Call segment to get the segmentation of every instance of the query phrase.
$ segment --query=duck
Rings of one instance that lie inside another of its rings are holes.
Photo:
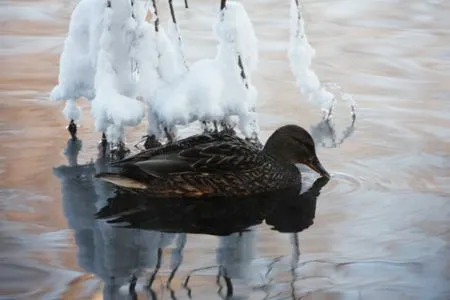
[[[291,124],[283,126],[274,131],[262,148],[228,131],[224,131],[195,135],[160,147],[149,149],[114,162],[110,162],[110,168],[118,170],[113,172],[106,172],[95,174],[96,178],[113,184],[121,188],[144,194],[149,197],[166,198],[180,197],[184,198],[207,197],[234,197],[245,196],[279,190],[301,185],[301,173],[295,164],[304,164],[322,176],[329,179],[330,175],[322,165],[316,154],[314,141],[310,134],[300,126]]]

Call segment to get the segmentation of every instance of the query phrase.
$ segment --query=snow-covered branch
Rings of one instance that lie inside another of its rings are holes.
[[[195,121],[213,121],[224,124],[229,124],[228,116],[238,115],[240,119],[240,128],[247,137],[254,136],[257,129],[255,115],[251,114],[256,104],[256,90],[250,83],[250,73],[256,69],[258,55],[257,42],[251,22],[243,6],[239,3],[230,1],[225,9],[220,12],[214,28],[218,41],[218,51],[215,59],[203,59],[192,64],[187,73],[177,77],[173,81],[168,81],[156,92],[155,97],[149,108],[149,135],[160,139],[164,131],[170,141],[175,134],[175,125],[185,125]],[[248,86],[248,90],[241,79],[241,71],[237,62],[240,54],[241,58],[241,68],[245,70]]]
[[[137,100],[138,92],[139,57],[132,57],[131,52],[139,53],[139,46],[143,45],[137,40],[141,37],[136,35],[136,31],[139,27],[134,11],[139,16],[140,9],[136,9],[129,2],[120,0],[111,0],[111,7],[106,7],[103,18],[104,25],[100,43],[100,49],[98,54],[97,71],[95,78],[95,84],[96,96],[92,104],[92,113],[95,118],[96,127],[98,131],[106,132],[107,140],[113,143],[123,142],[124,128],[128,126],[137,126],[144,116],[144,106],[142,102]]]
[[[290,61],[291,69],[295,77],[300,90],[307,99],[321,106],[323,117],[329,120],[332,116],[333,108],[336,101],[336,96],[325,88],[312,68],[312,60],[315,56],[315,51],[309,42],[305,30],[304,19],[302,13],[302,6],[299,0],[292,0],[290,12],[290,44],[288,54]],[[349,100],[353,117],[355,114],[355,105],[350,95],[341,96]]]
[[[102,17],[105,6],[103,0],[83,0],[78,3],[71,16],[68,32],[60,58],[60,65],[58,79],[58,83],[53,89],[50,94],[50,99],[67,101],[63,113],[70,120],[79,120],[81,117],[81,109],[76,105],[76,100],[83,97],[91,101],[95,96],[94,80],[96,71],[97,56],[102,24]]]

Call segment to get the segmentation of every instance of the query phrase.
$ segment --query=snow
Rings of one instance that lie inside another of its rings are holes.
[[[105,0],[81,0],[72,14],[68,33],[60,59],[60,68],[58,84],[51,92],[50,98],[54,100],[67,100],[63,113],[69,120],[79,120],[81,116],[81,110],[76,104],[76,100],[82,97],[86,98],[92,102],[91,111],[95,119],[96,130],[106,132],[107,139],[114,143],[122,140],[125,127],[138,125],[145,115],[145,107],[144,102],[152,97],[157,86],[158,76],[158,51],[156,43],[156,38],[153,26],[145,20],[149,7],[149,1],[135,1],[133,6],[130,1],[116,0],[110,1],[111,7],[106,7]]]
[[[168,29],[167,34],[173,46],[176,53],[177,63],[178,66],[182,66],[184,71],[186,72],[188,70],[188,66],[185,58],[183,46],[183,42],[178,24],[174,23],[173,20],[169,20],[168,23],[167,27]]]
[[[80,107],[78,106],[77,105],[75,100],[73,99],[68,99],[66,102],[65,109],[64,107],[63,113],[68,120],[79,120],[81,117],[82,111]]]
[[[81,111],[74,101],[82,97],[92,100],[95,96],[94,82],[98,49],[98,43],[101,32],[102,24],[102,16],[105,6],[103,0],[81,0],[72,13],[67,37],[64,44],[62,53],[60,57],[60,69],[58,79],[58,84],[53,89],[50,94],[51,100],[71,100],[65,105],[64,114],[71,119],[78,120],[81,116]]]
[[[167,66],[160,60],[161,69],[161,77],[164,79],[166,73],[179,75],[165,79],[161,87],[156,91],[155,96],[149,104],[148,125],[148,134],[161,138],[162,132],[161,127],[165,127],[174,134],[175,125],[186,125],[197,120],[227,122],[229,116],[238,115],[240,119],[239,126],[246,138],[256,134],[258,129],[256,119],[255,110],[257,94],[256,88],[250,84],[251,72],[256,70],[258,55],[257,41],[252,24],[242,4],[235,2],[229,1],[225,10],[219,13],[217,21],[213,28],[218,41],[217,56],[213,59],[202,59],[192,64],[186,72],[180,72],[178,68],[184,67],[178,58],[176,66]],[[238,65],[238,56],[241,57],[246,80],[241,79],[241,70]],[[170,51],[165,51],[160,54],[167,53],[172,55]],[[162,45],[162,38],[157,42]],[[177,61],[171,58],[172,62]]]
[[[186,73],[186,68],[181,62],[179,55],[179,50],[176,49],[178,45],[174,45],[162,26],[160,26],[159,30],[156,34],[156,38],[157,48],[159,59],[158,71],[163,84],[171,83],[178,79]]]
[[[307,99],[320,105],[324,113],[328,114],[331,109],[334,102],[334,95],[326,90],[322,85],[317,75],[311,67],[312,60],[315,55],[315,51],[308,41],[304,26],[304,19],[301,12],[300,2],[298,8],[295,0],[291,0],[290,19],[290,43],[288,53],[291,69],[295,77],[300,90]]]
[[[134,71],[133,76],[137,85],[136,90],[137,95],[143,99],[147,103],[151,99],[157,87],[157,83],[159,79],[158,68],[158,51],[156,41],[156,37],[154,29],[154,26],[144,21],[144,22],[138,24],[137,28],[135,30],[135,34],[136,38],[133,43],[133,46],[130,51],[130,55]]]
[[[138,26],[144,35],[148,33],[143,25],[131,17],[131,5],[125,1],[115,0],[105,9],[104,20],[104,27],[100,43],[100,50],[98,54],[97,71],[95,79],[96,96],[92,103],[91,111],[95,119],[96,129],[105,133],[109,142],[116,143],[123,140],[124,126],[137,126],[144,117],[145,107],[143,102],[136,99],[138,90],[147,96],[152,91],[144,90],[142,85],[137,84],[139,69],[139,61],[145,65],[144,79],[152,79],[151,68],[152,62],[147,60],[138,60],[142,57],[141,52],[152,46],[145,43],[146,40],[135,43],[135,31]],[[144,10],[145,6],[140,7]]]
[[[241,3],[232,1],[227,1],[225,9],[223,13],[219,13],[219,17],[213,28],[216,37],[220,43],[219,48],[222,46],[233,46],[235,50],[241,55],[244,64],[246,68],[249,68],[249,71],[255,71],[257,67],[259,55],[258,52],[258,41],[251,21],[244,7]]]
[[[68,33],[60,59],[60,68],[58,84],[52,91],[50,97],[55,100],[65,100],[66,104],[63,113],[70,120],[80,120],[81,110],[76,103],[77,99],[83,97],[91,101],[91,113],[94,117],[96,130],[105,133],[108,141],[115,143],[122,142],[126,127],[137,126],[145,116],[145,106],[148,111],[148,133],[162,139],[162,129],[167,128],[170,133],[175,135],[176,125],[186,125],[196,121],[216,121],[231,125],[231,116],[237,116],[239,129],[247,137],[255,137],[259,130],[256,118],[256,103],[258,92],[251,82],[252,74],[256,70],[258,62],[258,48],[257,39],[250,19],[242,4],[232,1],[227,2],[226,8],[219,12],[212,30],[218,42],[217,51],[215,58],[202,59],[188,66],[183,51],[183,44],[178,25],[170,19],[167,33],[161,25],[156,32],[154,26],[155,13],[151,12],[152,20],[147,21],[147,15],[153,8],[149,0],[126,1],[120,0],[81,0],[72,14]]]

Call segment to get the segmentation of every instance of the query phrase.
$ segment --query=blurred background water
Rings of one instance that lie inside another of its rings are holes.
[[[172,284],[177,299],[188,299],[188,293],[180,287],[183,276],[193,269],[224,263],[220,255],[224,249],[235,250],[233,263],[256,278],[281,256],[269,285],[262,288],[239,279],[235,283],[235,299],[299,299],[450,299],[450,258],[450,88],[447,84],[450,72],[450,3],[446,1],[346,0],[303,1],[307,35],[317,54],[313,67],[324,83],[337,84],[358,103],[358,115],[353,134],[336,148],[328,138],[320,141],[319,158],[334,177],[323,189],[317,203],[314,225],[298,235],[300,254],[296,270],[297,278],[292,289],[290,265],[293,250],[292,235],[275,232],[266,225],[259,225],[243,235],[224,238],[207,235],[164,234],[153,231],[113,229],[103,222],[88,217],[99,208],[98,201],[104,201],[110,191],[92,181],[92,176],[103,164],[97,158],[97,145],[100,135],[94,131],[87,103],[79,133],[82,144],[69,145],[61,104],[48,101],[48,93],[57,81],[58,62],[74,1],[34,0],[14,0],[0,3],[0,87],[0,294],[2,299],[102,299],[126,299],[108,279],[115,275],[118,284],[134,269],[155,267],[158,247],[163,249],[163,261],[154,286],[157,299],[169,299],[173,296],[163,285],[169,275],[184,238],[183,261]],[[317,130],[320,119],[318,108],[302,99],[290,70],[286,52],[289,34],[289,1],[245,1],[245,6],[254,24],[260,45],[260,66],[254,81],[260,94],[258,106],[263,141],[277,127],[288,122]],[[175,6],[189,62],[214,55],[216,42],[212,39],[211,26],[218,4],[211,1],[190,1],[190,9],[184,9],[182,1],[176,1]],[[215,269],[194,273],[190,283],[192,299],[218,299]],[[351,120],[346,102],[337,105],[335,121],[337,141]],[[130,142],[139,139],[145,130],[143,125],[127,134]],[[162,25],[169,19],[167,4],[160,0]],[[139,290],[139,299],[152,297]]]

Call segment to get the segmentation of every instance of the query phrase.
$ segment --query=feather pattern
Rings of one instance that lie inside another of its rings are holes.
[[[262,193],[301,185],[301,175],[295,164],[304,163],[323,176],[329,177],[329,175],[320,163],[316,155],[313,140],[307,131],[296,125],[286,125],[276,130],[268,140],[263,149],[227,131],[192,136],[167,145],[147,150],[111,164],[111,166],[120,169],[115,173],[100,173],[97,177],[127,189],[138,189],[150,197],[236,197]]]
[[[111,164],[111,166],[120,168],[120,175],[139,181],[145,181],[148,187],[147,193],[152,196],[162,196],[166,197],[175,196],[230,196],[247,195],[266,191],[300,182],[299,172],[295,166],[287,166],[282,164],[269,156],[251,143],[236,136],[220,132],[195,136],[168,145],[145,151]]]

